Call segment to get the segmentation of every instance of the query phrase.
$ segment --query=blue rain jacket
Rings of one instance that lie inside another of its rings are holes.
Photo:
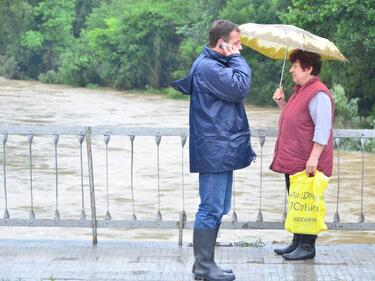
[[[243,102],[244,97],[249,93],[251,77],[251,70],[243,57],[239,54],[235,54],[225,57],[206,46],[201,54],[195,61],[187,77],[172,82],[172,86],[186,95],[191,95],[189,120],[190,128],[189,144],[190,148],[190,172],[210,173],[230,171],[247,167],[255,158],[255,154],[251,147],[249,126]]]

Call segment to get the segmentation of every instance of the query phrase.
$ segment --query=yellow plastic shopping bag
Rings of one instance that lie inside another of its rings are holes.
[[[292,233],[303,234],[310,234],[314,235],[320,232],[328,229],[325,223],[325,215],[326,211],[324,197],[324,192],[328,185],[329,178],[317,170],[314,177],[308,177],[305,170],[290,176],[290,186],[288,200],[288,211],[285,223],[285,229]]]

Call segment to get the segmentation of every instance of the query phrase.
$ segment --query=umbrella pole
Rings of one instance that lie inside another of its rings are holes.
[[[280,80],[279,87],[279,89],[282,85],[284,73],[286,61],[288,53],[288,47],[287,45],[285,55],[283,63],[282,71]]]

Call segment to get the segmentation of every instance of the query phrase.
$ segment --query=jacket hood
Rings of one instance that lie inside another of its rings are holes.
[[[208,47],[209,46],[205,46],[202,52],[199,57],[195,60],[188,75],[186,77],[173,81],[171,84],[175,89],[181,92],[186,95],[191,95],[193,80],[194,73],[196,68],[201,60],[205,58],[211,58],[216,60],[220,62],[221,63],[226,65],[228,61],[226,57]]]

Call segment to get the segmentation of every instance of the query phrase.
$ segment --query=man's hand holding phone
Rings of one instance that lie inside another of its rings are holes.
[[[222,41],[219,46],[223,51],[225,56],[228,56],[234,54],[240,54],[240,50],[235,46],[231,44],[224,41],[225,40],[219,39],[222,40]]]

